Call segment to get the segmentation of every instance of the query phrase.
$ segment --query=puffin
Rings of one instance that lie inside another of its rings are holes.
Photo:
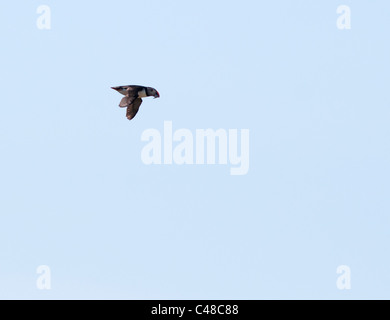
[[[110,87],[117,91],[121,94],[125,96],[120,102],[119,107],[123,108],[127,106],[126,116],[128,120],[132,120],[138,112],[139,108],[142,103],[144,97],[153,96],[155,100],[155,98],[159,98],[160,96],[159,92],[155,89],[151,87],[147,87],[138,85],[125,85],[127,86],[122,86]]]

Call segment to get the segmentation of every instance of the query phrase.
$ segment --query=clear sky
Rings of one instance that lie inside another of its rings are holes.
[[[201,0],[191,1],[91,1],[2,1],[0,8],[1,61],[0,94],[0,299],[353,299],[390,298],[389,253],[390,215],[390,100],[389,96],[390,62],[389,28],[390,2],[349,0],[217,1]],[[163,134],[164,121],[172,122],[173,130],[186,129],[195,134],[197,129],[250,130],[249,169],[247,175],[230,175],[231,164],[179,165],[145,165],[140,155],[147,142],[140,140],[144,130],[155,129]],[[109,87],[128,84],[138,84],[155,87],[160,93],[161,99],[145,98],[138,115],[130,123],[118,106],[121,96]],[[346,4],[351,10],[351,29],[339,30],[337,8]],[[350,289],[339,290],[336,269],[343,264],[350,269]],[[39,290],[37,268],[43,265],[50,267],[50,290]],[[47,5],[51,11],[50,30],[38,28],[39,5]]]

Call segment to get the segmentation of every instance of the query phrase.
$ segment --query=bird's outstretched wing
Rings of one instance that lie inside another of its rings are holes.
[[[130,105],[135,101],[137,97],[135,96],[125,96],[120,102],[119,107],[124,108],[124,107],[128,107]]]
[[[138,111],[140,106],[142,103],[142,99],[140,98],[136,98],[132,103],[127,106],[127,111],[126,116],[128,120],[130,120],[134,118]],[[124,97],[122,100],[125,99]]]

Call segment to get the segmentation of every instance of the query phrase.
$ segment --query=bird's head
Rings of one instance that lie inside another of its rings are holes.
[[[156,89],[149,87],[147,89],[147,95],[149,96],[153,96],[155,98],[159,98],[160,96],[159,92]]]

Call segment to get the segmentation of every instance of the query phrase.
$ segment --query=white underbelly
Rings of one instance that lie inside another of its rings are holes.
[[[139,91],[138,95],[141,99],[143,97],[147,97],[147,95],[145,89],[141,90],[143,91]]]

